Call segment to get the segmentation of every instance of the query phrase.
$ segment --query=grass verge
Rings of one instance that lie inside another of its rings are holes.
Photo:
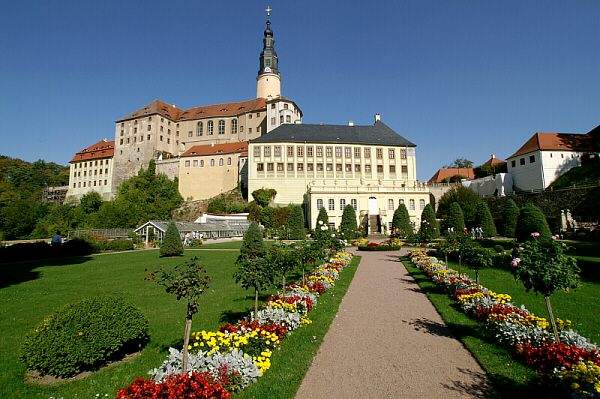
[[[312,324],[303,327],[295,331],[284,339],[279,349],[274,352],[272,359],[272,368],[254,384],[250,386],[235,396],[236,399],[263,398],[272,398],[285,399],[294,397],[311,363],[313,358],[325,335],[351,282],[361,258],[355,256],[348,267],[343,270],[335,286],[320,297],[318,303],[309,314]]]

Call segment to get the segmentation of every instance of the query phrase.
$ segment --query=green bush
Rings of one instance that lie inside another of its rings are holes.
[[[357,220],[356,213],[352,205],[346,205],[343,211],[342,217],[339,229],[340,234],[343,239],[347,240],[351,240],[357,237]]]
[[[464,216],[461,208],[458,202],[454,202],[450,205],[447,217],[445,220],[444,226],[446,229],[450,228],[454,228],[454,233],[458,234],[462,234],[464,230],[465,226]]]
[[[501,215],[500,230],[501,234],[506,237],[515,237],[515,232],[519,215],[519,209],[514,200],[509,198],[504,204],[501,211]]]
[[[463,212],[465,223],[467,227],[473,227],[475,223],[476,206],[482,201],[478,194],[468,188],[462,186],[458,186],[448,191],[441,197],[439,201],[437,214],[440,219],[446,219],[450,209],[450,205],[455,202],[459,204]]]
[[[421,223],[419,233],[419,237],[422,242],[427,242],[439,238],[439,227],[431,204],[427,204],[422,212],[421,219]]]
[[[394,213],[392,221],[392,236],[402,238],[411,238],[414,234],[413,226],[410,220],[410,217],[404,203],[400,203]]]
[[[486,238],[493,237],[497,235],[496,227],[495,227],[491,213],[487,203],[482,201],[476,206],[476,211],[475,222],[476,226],[481,227],[483,231],[483,236]]]
[[[267,207],[269,204],[275,197],[277,193],[274,189],[261,188],[256,190],[252,192],[252,195],[257,204],[262,207]]]
[[[290,233],[289,237],[290,239],[299,240],[305,239],[306,237],[305,223],[304,214],[301,206],[295,205],[291,205],[291,210],[288,221],[288,225]]]
[[[168,226],[165,235],[161,244],[159,253],[161,257],[168,257],[179,256],[183,255],[183,245],[181,239],[180,233],[175,223],[171,221]]]
[[[114,240],[97,240],[93,241],[93,245],[96,251],[119,251],[134,250],[134,242],[129,239],[116,239]]]
[[[109,361],[121,358],[125,354],[139,350],[148,341],[148,321],[138,309],[121,298],[113,296],[99,296],[68,305],[47,317],[26,337],[21,349],[20,358],[29,370],[36,371],[43,375],[49,375],[59,377],[69,377],[84,371],[96,369]]]
[[[547,238],[551,236],[550,230],[546,218],[540,209],[535,205],[528,203],[523,206],[520,211],[516,228],[516,236],[518,241],[524,241],[530,238],[532,233],[536,232],[539,233],[542,238]]]
[[[275,227],[275,209],[267,206],[261,209],[260,218],[260,223],[267,229],[271,229]]]

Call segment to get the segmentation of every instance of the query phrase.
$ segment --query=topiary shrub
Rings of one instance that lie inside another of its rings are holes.
[[[262,188],[256,190],[252,192],[252,195],[257,204],[262,207],[267,207],[271,201],[276,197],[277,191],[273,189]]]
[[[501,211],[500,233],[506,237],[515,237],[515,233],[518,219],[519,215],[519,209],[514,200],[509,198],[504,204]]]
[[[414,234],[413,226],[410,220],[410,217],[404,203],[400,203],[394,213],[392,221],[392,237],[408,238],[412,237]]]
[[[173,221],[171,221],[168,226],[164,237],[160,247],[160,257],[168,257],[179,256],[183,255],[183,246],[180,234],[178,229]]]
[[[435,214],[431,205],[427,204],[422,212],[421,219],[421,223],[419,231],[419,238],[422,242],[426,242],[431,241],[439,237],[439,228],[438,223],[436,219]]]
[[[523,205],[520,211],[515,232],[518,241],[524,241],[531,238],[531,233],[538,232],[542,238],[549,238],[551,235],[549,227],[545,217],[541,210],[536,206],[530,203]]]
[[[288,220],[289,234],[289,238],[295,240],[301,240],[306,238],[305,221],[304,217],[304,213],[301,206],[295,205],[291,205],[291,211]]]
[[[447,218],[445,219],[444,226],[447,229],[452,228],[455,234],[459,234],[458,233],[462,234],[464,230],[465,226],[464,217],[462,210],[458,202],[454,202],[450,205]]]
[[[49,375],[57,377],[70,377],[84,371],[96,369],[109,361],[117,359],[128,353],[139,350],[148,340],[148,321],[140,311],[122,298],[113,296],[99,296],[68,305],[47,317],[26,337],[21,349],[20,359],[29,370],[36,371],[43,375]]]
[[[449,212],[450,206],[452,203],[457,202],[460,206],[463,212],[465,223],[467,227],[473,227],[475,223],[476,206],[482,201],[478,194],[468,188],[461,186],[457,186],[448,191],[440,198],[438,206],[437,215],[440,219],[446,219]]]
[[[346,205],[343,211],[342,217],[339,229],[340,234],[344,240],[351,240],[357,237],[357,220],[356,213],[354,209],[351,205]]]
[[[476,226],[481,227],[483,231],[483,236],[486,238],[493,237],[497,235],[496,227],[495,227],[491,213],[488,206],[485,202],[481,201],[476,207],[476,211],[475,222]]]

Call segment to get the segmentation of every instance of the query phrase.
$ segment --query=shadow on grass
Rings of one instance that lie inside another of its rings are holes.
[[[0,264],[0,289],[13,285],[19,284],[28,281],[34,280],[39,278],[41,273],[37,269],[43,267],[48,267],[83,264],[93,258],[90,256],[77,256],[75,257],[69,257],[20,262],[10,263],[4,263]]]
[[[447,390],[459,393],[462,396],[466,396],[480,398],[498,398],[500,397],[496,391],[495,391],[486,374],[463,368],[456,368],[463,376],[463,378],[459,380],[450,381],[450,383],[442,383],[441,385]]]
[[[418,319],[414,319],[408,322],[416,331],[423,332],[433,335],[438,336],[455,338],[449,327],[443,323],[438,322],[425,318],[420,318]]]
[[[247,316],[255,309],[251,308],[248,309],[244,311],[234,311],[230,310],[221,312],[221,314],[219,320],[222,323],[230,323],[234,324],[236,323],[241,319]]]

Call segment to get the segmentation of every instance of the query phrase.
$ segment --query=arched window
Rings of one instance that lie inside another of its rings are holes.
[[[197,136],[202,136],[203,134],[203,122],[201,121],[200,120],[197,124]]]
[[[210,161],[210,165],[211,167],[215,165],[215,163],[214,159],[211,159]]]
[[[321,199],[317,199],[317,208],[319,211],[322,207],[323,209],[323,200]]]
[[[208,121],[207,126],[208,135],[213,135],[213,121],[211,120],[212,121]]]
[[[225,121],[223,120],[219,120],[218,125],[218,134],[225,134]]]
[[[223,158],[220,158],[219,161],[219,166],[223,166],[224,165],[224,161]]]
[[[231,133],[233,134],[237,134],[238,128],[238,120],[236,119],[232,119],[231,122]]]
[[[231,157],[228,157],[227,161],[227,165],[231,165],[232,164],[232,160]]]

